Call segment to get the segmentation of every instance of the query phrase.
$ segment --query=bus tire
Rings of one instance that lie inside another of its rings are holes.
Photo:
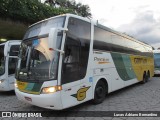
[[[99,83],[97,83],[95,88],[94,95],[93,103],[95,104],[99,104],[103,102],[105,98],[107,89],[105,83],[101,80],[99,81],[97,82]]]
[[[148,72],[146,74],[146,81],[147,83],[149,79],[149,75],[150,76]]]
[[[143,79],[141,83],[144,84],[148,81],[148,74],[147,76],[146,72],[144,72],[143,77]]]
[[[147,74],[148,80],[150,79],[150,72],[149,70]]]

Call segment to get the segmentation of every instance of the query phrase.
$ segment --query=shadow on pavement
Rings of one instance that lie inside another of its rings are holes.
[[[0,91],[0,96],[6,96],[15,95],[15,91],[14,90],[12,91]]]
[[[158,74],[157,74],[152,77],[160,77],[160,75]]]

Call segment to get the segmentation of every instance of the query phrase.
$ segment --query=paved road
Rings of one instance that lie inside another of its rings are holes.
[[[154,77],[145,84],[136,84],[120,90],[112,93],[108,95],[103,103],[98,105],[92,105],[91,102],[87,102],[82,104],[75,107],[70,108],[69,110],[86,111],[160,111],[160,77]],[[0,93],[0,111],[45,111],[48,109],[41,108],[25,103],[22,102],[17,99],[14,92],[2,92],[4,93]],[[101,117],[96,118],[92,117],[58,117],[60,118],[56,118],[56,120],[76,119],[81,120],[89,120],[93,119],[98,120],[96,119],[105,120],[111,120],[109,119],[116,120],[134,120],[138,119],[147,120],[159,120],[160,118],[154,117],[155,118],[148,117],[144,118],[144,117],[139,118],[139,117],[134,118],[130,117]],[[45,118],[48,119],[54,119],[52,118]],[[4,119],[5,118],[0,118],[0,119]]]

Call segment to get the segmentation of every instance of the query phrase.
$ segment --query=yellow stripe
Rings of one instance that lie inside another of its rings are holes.
[[[40,92],[35,92],[27,90],[25,90],[25,89],[29,83],[27,82],[22,82],[17,80],[16,82],[17,82],[18,89],[22,92],[33,94],[40,94]]]
[[[153,76],[153,72],[154,66],[153,58],[149,57],[137,56],[131,55],[130,57],[132,66],[136,75],[136,76],[139,81],[143,80],[143,75],[144,71],[148,72],[149,69],[150,73],[150,76]]]
[[[111,62],[98,62],[98,64],[106,64]]]
[[[22,82],[17,80],[18,89],[21,90],[23,90],[27,87],[28,83],[26,82]]]

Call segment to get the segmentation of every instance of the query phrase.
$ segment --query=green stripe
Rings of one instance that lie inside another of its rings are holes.
[[[23,90],[25,90],[29,92],[40,92],[41,87],[43,83],[28,83],[27,87]]]
[[[32,91],[36,92],[40,92],[41,87],[43,83],[36,83],[33,88]]]
[[[30,91],[33,89],[34,85],[34,83],[28,83],[27,87],[24,89]]]
[[[134,72],[132,67],[131,62],[129,55],[123,55],[122,54],[123,62],[125,66],[126,71],[130,79],[136,78],[136,76]]]
[[[121,55],[120,53],[111,53],[112,58],[114,62],[116,69],[121,79],[125,81],[130,80],[134,78],[135,78],[135,74],[132,68],[131,61],[128,55],[123,55],[125,54]]]

